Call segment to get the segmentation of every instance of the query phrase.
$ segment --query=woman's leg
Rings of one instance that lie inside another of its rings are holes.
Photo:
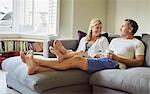
[[[34,58],[34,60],[32,61],[36,62],[37,65],[39,65],[47,67],[58,70],[65,70],[73,68],[78,68],[82,70],[87,71],[88,67],[88,63],[86,58],[83,58],[77,55],[76,56],[66,59],[65,59],[61,62],[56,61],[58,60],[52,60],[46,61],[39,59]]]
[[[72,57],[76,55],[83,56],[85,56],[86,53],[83,51],[73,52],[75,51],[70,51],[65,54],[63,54],[51,46],[49,48],[52,53],[56,55],[56,56],[60,62],[64,59]]]
[[[86,52],[85,52],[81,50],[82,51],[73,51],[67,52],[64,56],[63,55],[64,59],[72,57],[76,55],[80,55],[78,56],[82,57],[87,55]]]
[[[54,48],[59,51],[63,54],[65,54],[69,52],[74,52],[71,50],[69,50],[65,48],[60,40],[54,40],[53,45]]]
[[[60,40],[54,40],[53,45],[53,47],[57,50],[59,50],[62,54],[66,54],[68,50],[65,48]]]
[[[60,52],[51,46],[50,45],[49,49],[51,52],[51,53],[55,54],[59,62],[60,62],[64,59],[64,55]]]
[[[75,52],[77,51],[68,50],[65,48],[60,40],[55,40],[53,43],[54,49],[55,49],[57,50],[65,56],[63,57],[64,59],[67,58],[71,57],[75,55],[78,55],[87,57],[88,56],[87,53],[83,52],[85,51],[81,51]],[[59,57],[59,55],[55,53],[52,52],[54,51],[51,51],[51,47],[49,48],[51,52],[57,56]]]

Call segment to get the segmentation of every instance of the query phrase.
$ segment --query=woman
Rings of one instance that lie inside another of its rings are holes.
[[[77,51],[74,51],[68,50],[62,45],[61,41],[57,40],[56,39],[53,43],[53,47],[51,46],[49,47],[51,48],[49,48],[52,53],[56,55],[59,61],[55,60],[57,61],[54,60],[54,62],[61,62],[65,60],[63,59],[74,57],[72,58],[80,56],[85,57],[96,57],[96,58],[101,56],[105,51],[108,47],[109,44],[107,38],[103,36],[101,36],[102,26],[102,22],[97,18],[93,18],[95,19],[92,19],[89,26],[88,33],[85,37],[82,38],[79,44]],[[30,53],[26,55],[22,52],[20,53],[21,55],[22,61],[28,65],[29,66],[28,69],[28,74],[32,74],[49,70],[53,70],[52,69],[38,65],[32,62],[50,62],[46,60],[36,59],[36,60],[34,59],[32,54]]]
[[[109,44],[107,38],[103,36],[101,36],[102,28],[102,22],[97,18],[93,18],[95,19],[92,19],[89,26],[88,33],[85,37],[82,38],[79,44],[78,48],[76,52],[74,52],[70,50],[65,49],[61,42],[62,41],[56,40],[55,40],[53,44],[54,48],[52,47],[50,47],[50,51],[54,54],[56,54],[57,57],[59,57],[59,55],[63,54],[64,57],[62,58],[58,58],[58,60],[61,61],[65,58],[71,57],[75,55],[81,55],[85,57],[95,57],[97,58],[101,56],[105,51],[108,47]],[[54,52],[56,53],[53,52],[55,51],[52,51],[55,47],[55,50],[58,50]],[[58,55],[57,51],[59,51],[60,52]]]

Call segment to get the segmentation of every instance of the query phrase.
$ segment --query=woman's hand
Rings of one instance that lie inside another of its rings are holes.
[[[98,53],[94,56],[94,58],[98,58],[102,57],[102,54]]]
[[[105,54],[105,56],[111,59],[113,59],[113,55],[115,54],[112,53],[109,53]]]

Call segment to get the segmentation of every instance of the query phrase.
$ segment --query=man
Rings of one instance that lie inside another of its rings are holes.
[[[73,56],[65,59],[61,62],[60,62],[57,60],[43,60],[34,58],[32,54],[28,54],[26,55],[22,53],[21,52],[21,57],[24,63],[25,62],[28,66],[28,74],[32,74],[36,73],[53,69],[56,70],[65,70],[73,68],[78,68],[84,71],[91,73],[101,70],[106,69],[119,69],[120,62],[126,65],[127,66],[140,66],[143,64],[144,58],[144,52],[145,48],[143,43],[139,40],[135,38],[134,37],[133,35],[137,32],[138,28],[138,24],[133,20],[129,19],[125,19],[125,20],[122,25],[120,30],[120,34],[121,38],[116,38],[112,40],[108,48],[114,52],[110,54],[108,54],[99,58],[85,58],[78,55]],[[51,49],[51,51],[57,55],[62,56],[63,58],[63,54],[60,53],[58,49],[54,48]]]

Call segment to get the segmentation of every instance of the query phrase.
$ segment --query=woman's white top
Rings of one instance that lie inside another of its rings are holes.
[[[87,52],[88,56],[93,57],[98,53],[104,53],[105,51],[108,47],[109,43],[106,37],[102,36],[96,40],[92,45],[86,52]],[[85,51],[86,49],[86,43],[88,42],[84,36],[80,41],[77,51],[81,51],[79,50]]]

